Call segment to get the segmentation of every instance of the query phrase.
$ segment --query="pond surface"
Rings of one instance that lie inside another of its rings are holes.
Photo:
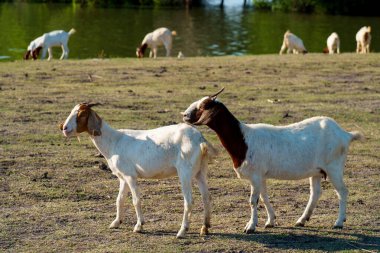
[[[311,52],[321,52],[325,46],[327,37],[333,32],[337,32],[341,40],[341,52],[354,52],[356,47],[355,36],[356,32],[364,25],[372,25],[372,44],[371,51],[380,51],[380,17],[353,17],[343,16],[309,15],[286,13],[258,12],[250,6],[243,8],[241,0],[229,5],[227,0],[227,5],[222,9],[215,5],[187,10],[183,8],[82,8],[78,5],[11,3],[0,3],[0,61],[20,59],[30,41],[48,31],[62,29],[67,31],[74,27],[78,32],[71,37],[69,44],[71,58],[77,59],[103,57],[135,57],[135,51],[145,34],[159,27],[167,27],[176,31],[178,35],[174,38],[173,53],[174,57],[181,50],[185,56],[207,56],[230,55],[265,54],[278,53],[281,46],[284,32],[289,29],[303,39],[306,48]],[[54,51],[56,59],[60,54],[61,50],[57,47]],[[158,55],[164,55],[164,50],[160,49]]]

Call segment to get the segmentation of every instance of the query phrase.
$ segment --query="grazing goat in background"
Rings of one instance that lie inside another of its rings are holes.
[[[47,51],[49,54],[48,60],[51,60],[53,58],[52,47],[62,47],[62,54],[60,59],[67,59],[69,54],[68,41],[70,36],[76,32],[75,29],[71,29],[68,33],[62,30],[53,31],[48,33],[46,33],[32,41],[29,45],[24,56],[25,61],[32,57],[35,61],[42,49],[42,55],[41,59],[45,59]]]
[[[287,48],[287,54],[292,53],[296,54],[301,53],[306,54],[307,52],[307,50],[306,50],[302,40],[298,37],[292,33],[288,30],[284,35],[283,43],[279,55],[280,53],[280,55],[284,53]]]
[[[333,54],[335,53],[340,54],[340,41],[339,37],[337,33],[333,32],[327,39],[327,44],[328,52],[329,54]]]
[[[153,57],[156,58],[157,56],[157,49],[158,47],[163,45],[165,47],[166,51],[166,56],[169,57],[171,53],[172,45],[172,36],[173,36],[177,35],[175,31],[171,31],[167,28],[159,28],[154,31],[146,35],[143,40],[140,47],[136,49],[136,55],[140,58],[144,57],[144,54],[146,50],[146,48],[150,48],[151,50],[149,56],[149,57]]]
[[[371,34],[371,27],[369,26],[364,26],[357,32],[356,37],[357,46],[356,49],[356,53],[368,53],[370,52]]]
[[[316,205],[321,193],[321,177],[329,178],[336,190],[339,198],[339,215],[334,227],[343,228],[343,223],[346,219],[346,208],[348,191],[343,181],[343,171],[350,143],[354,140],[361,139],[362,135],[358,132],[345,132],[332,118],[322,117],[314,117],[286,126],[275,126],[264,124],[245,124],[236,119],[221,101],[216,100],[217,96],[223,89],[214,95],[205,97],[191,104],[183,114],[183,121],[195,125],[206,125],[216,132],[222,144],[232,158],[234,169],[239,178],[248,179],[251,185],[251,195],[250,199],[251,209],[251,218],[244,229],[246,233],[253,233],[258,221],[257,210],[259,195],[264,204],[269,218],[264,227],[273,227],[275,223],[275,215],[267,194],[266,179],[270,178],[288,180],[310,179],[310,198],[304,213],[297,221],[296,226],[303,226],[310,217]]]
[[[178,238],[184,237],[190,223],[189,219],[192,207],[192,179],[195,178],[202,196],[204,207],[204,221],[201,230],[201,235],[207,234],[210,226],[210,202],[207,181],[207,159],[212,156],[215,150],[207,141],[197,129],[185,124],[172,125],[150,130],[130,130],[126,129],[116,130],[112,128],[91,109],[94,104],[83,103],[75,106],[66,120],[60,127],[65,137],[75,136],[83,132],[87,132],[95,146],[105,158],[114,175],[118,177],[120,184],[119,192],[116,203],[117,209],[116,219],[111,223],[110,228],[118,228],[124,219],[124,205],[128,185],[130,189],[137,217],[137,222],[134,228],[134,232],[141,232],[144,221],[141,208],[140,195],[137,183],[137,178],[151,178],[160,179],[178,175],[180,180],[184,199],[184,212],[182,225],[177,235]]]

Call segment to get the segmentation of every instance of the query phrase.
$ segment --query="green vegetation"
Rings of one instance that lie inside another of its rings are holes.
[[[378,16],[378,11],[380,6],[380,2],[369,0],[247,0],[248,3],[252,1],[256,9],[261,10],[279,10],[289,12],[314,13],[323,13],[345,15],[353,15]],[[52,3],[78,3],[84,6],[108,7],[117,6],[186,6],[184,5],[200,6],[205,4],[208,0],[192,0],[188,1],[184,0],[25,0],[25,2]],[[17,2],[20,0],[0,0],[0,2]],[[221,6],[224,0],[220,0]],[[244,0],[240,0],[244,3]]]
[[[27,0],[24,2],[35,3],[77,3],[84,7],[84,6],[107,7],[133,6],[182,6],[186,5],[186,1],[180,0]],[[192,0],[191,3],[192,6],[198,6],[202,4],[202,0]],[[3,2],[12,2],[11,0],[6,0]],[[19,2],[17,0],[13,2]]]
[[[380,176],[380,54],[359,55],[353,54],[333,55],[310,54],[306,55],[272,55],[233,57],[172,58],[144,59],[125,59],[9,62],[0,64],[0,252],[240,252],[320,252],[333,251],[358,252],[362,249],[376,251],[380,246],[378,226],[380,208],[378,199]],[[332,226],[338,214],[338,200],[328,179],[322,183],[323,193],[313,216],[304,229],[293,226],[305,207],[309,196],[308,180],[292,181],[268,180],[269,194],[277,216],[277,228],[264,229],[266,214],[262,203],[259,209],[259,226],[256,234],[246,235],[241,232],[250,216],[248,201],[250,191],[248,183],[237,178],[229,158],[214,133],[206,127],[199,128],[221,152],[209,167],[209,182],[213,206],[211,236],[199,237],[202,215],[201,199],[198,190],[194,187],[194,208],[189,235],[184,240],[176,240],[175,236],[181,222],[183,205],[178,178],[163,180],[140,180],[143,210],[146,218],[145,233],[137,234],[131,233],[136,219],[130,195],[127,199],[126,222],[118,229],[107,229],[115,216],[115,202],[119,185],[117,179],[103,167],[104,159],[93,156],[98,152],[84,133],[79,141],[62,137],[57,125],[65,120],[75,104],[85,101],[100,102],[104,105],[95,108],[98,114],[112,126],[118,128],[146,129],[181,122],[180,114],[190,103],[223,87],[227,88],[219,97],[241,121],[253,123],[289,124],[312,116],[323,115],[333,117],[344,129],[363,131],[367,141],[353,143],[350,149],[344,177],[349,190],[347,221],[343,230],[333,230]]]
[[[268,9],[285,11],[288,12],[315,13],[339,14],[340,15],[353,15],[374,16],[378,16],[378,11],[380,7],[380,3],[378,1],[362,0],[297,0],[253,0],[256,9],[268,10]]]

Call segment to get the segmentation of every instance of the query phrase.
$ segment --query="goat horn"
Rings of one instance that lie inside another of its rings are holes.
[[[222,91],[226,88],[224,86],[222,89],[213,95],[208,96],[211,98],[214,98],[222,92],[224,92]]]

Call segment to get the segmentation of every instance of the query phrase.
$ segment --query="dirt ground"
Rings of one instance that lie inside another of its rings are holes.
[[[105,59],[54,61],[20,61],[0,63],[0,251],[7,252],[294,252],[311,251],[378,252],[380,248],[380,197],[380,53],[367,55],[344,54],[331,56],[318,54],[277,56],[211,57],[176,59]],[[304,228],[293,227],[306,205],[309,195],[308,179],[297,181],[268,180],[269,195],[276,212],[276,228],[264,229],[266,213],[261,201],[259,208],[259,225],[255,234],[247,235],[242,232],[250,216],[249,199],[250,190],[248,182],[238,179],[233,171],[231,160],[214,133],[206,127],[197,127],[220,152],[209,164],[209,183],[213,206],[211,234],[202,238],[198,235],[202,222],[202,205],[198,189],[194,184],[194,206],[189,233],[185,239],[174,238],[182,221],[183,201],[177,177],[163,180],[139,180],[142,196],[142,206],[146,221],[143,233],[132,233],[136,218],[130,194],[127,200],[126,222],[118,229],[108,229],[116,214],[115,202],[119,184],[117,178],[110,173],[103,158],[95,157],[97,151],[85,133],[81,135],[81,141],[64,138],[58,128],[59,123],[65,120],[76,103],[89,101],[103,103],[94,110],[114,128],[147,129],[181,122],[181,112],[193,102],[222,88],[226,88],[219,98],[239,120],[249,123],[289,124],[309,117],[321,115],[333,117],[344,129],[361,131],[366,137],[365,141],[351,144],[345,171],[345,181],[350,192],[347,209],[347,222],[342,230],[331,229],[338,215],[338,199],[328,178],[322,183],[323,194],[311,219]]]

